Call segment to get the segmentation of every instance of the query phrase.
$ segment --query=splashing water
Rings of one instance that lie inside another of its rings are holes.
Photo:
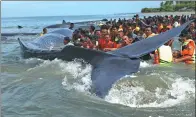
[[[132,107],[169,107],[177,105],[189,98],[195,98],[195,90],[194,86],[195,84],[194,80],[187,79],[183,79],[180,75],[162,72],[153,72],[148,74],[149,78],[142,78],[138,73],[126,76],[114,84],[109,93],[105,98],[105,101],[112,103],[120,104]],[[37,65],[33,68],[28,69],[27,71],[30,71],[50,68],[54,71],[57,71],[64,76],[62,83],[63,87],[67,90],[75,90],[79,92],[83,92],[88,94],[92,84],[91,77],[92,65],[88,64],[81,60],[75,60],[71,62],[68,62],[57,59],[51,61],[32,58],[25,60],[25,63],[32,64],[37,62],[41,62],[41,64]],[[140,68],[149,68],[153,66],[146,62],[141,62]],[[157,81],[149,84],[148,80]],[[156,85],[149,87],[149,85],[156,84],[157,82],[158,86]],[[162,77],[164,73],[167,76]]]
[[[124,80],[127,82],[120,81],[113,86],[109,93],[105,98],[105,100],[111,103],[116,103],[132,107],[161,107],[161,108],[174,106],[183,102],[184,101],[188,99],[195,98],[195,84],[194,80],[190,80],[180,78],[174,79],[173,78],[173,82],[169,88],[164,87],[160,87],[154,88],[156,89],[152,91],[147,89],[145,85],[150,85],[146,82],[142,83],[137,81],[137,78],[133,78],[130,80]],[[139,86],[135,86],[135,84],[137,85]],[[169,84],[170,83],[166,84],[169,85]]]

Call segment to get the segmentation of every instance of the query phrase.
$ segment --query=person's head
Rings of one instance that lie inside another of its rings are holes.
[[[132,37],[130,40],[128,36],[123,36],[122,38],[122,42],[123,46],[125,46],[133,42],[133,41]]]
[[[140,30],[137,35],[139,36],[143,36],[144,35],[144,31],[142,30]]]
[[[129,35],[127,36],[131,44],[134,40],[135,40],[135,37],[134,39],[132,35]]]
[[[99,38],[101,35],[101,34],[100,30],[96,30],[95,32],[95,36],[96,34]]]
[[[91,25],[89,29],[90,32],[94,32],[95,31],[95,27]]]
[[[118,33],[118,37],[123,38],[124,34],[123,30],[119,30]]]
[[[106,25],[102,25],[101,28],[101,37],[104,37],[107,33],[108,35],[108,29]]]
[[[65,24],[66,23],[64,19],[62,22],[62,24]]]
[[[70,23],[70,27],[71,29],[74,28],[74,23]]]
[[[174,50],[172,53],[173,57],[175,58],[179,58],[180,56],[180,51],[178,50]]]
[[[123,35],[122,40],[126,41],[124,40],[129,40],[129,37],[128,36],[124,36]]]
[[[133,31],[131,26],[128,26],[127,29],[128,33],[131,33]]]
[[[195,22],[193,22],[190,24],[190,28],[193,29],[195,28]]]
[[[113,25],[111,29],[113,33],[118,33],[118,28],[120,28],[116,25]]]
[[[68,44],[70,42],[70,38],[68,37],[64,37],[64,45]]]
[[[152,26],[157,24],[154,22],[156,21],[153,21],[149,23],[152,25]]]
[[[182,34],[181,34],[179,38],[179,41],[183,43],[187,40],[190,39],[191,39],[191,35],[186,33]]]
[[[43,30],[43,34],[46,34],[47,33],[47,29],[45,27]]]
[[[73,40],[77,40],[77,39],[81,38],[80,31],[78,29],[74,31],[72,37]]]
[[[136,17],[136,20],[139,20],[139,15],[137,13],[135,17]]]
[[[80,31],[81,36],[83,36],[84,38],[85,34],[85,30],[83,29],[81,30]]]
[[[145,31],[146,36],[148,36],[152,34],[152,32],[151,27],[147,27],[146,26]]]
[[[105,37],[105,39],[107,42],[111,40],[111,38],[109,34],[107,34],[103,37]]]

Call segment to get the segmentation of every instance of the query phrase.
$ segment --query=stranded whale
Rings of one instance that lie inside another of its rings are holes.
[[[93,88],[96,94],[100,97],[105,97],[112,86],[115,82],[124,76],[127,75],[138,72],[140,64],[140,57],[141,57],[155,50],[168,41],[172,38],[180,34],[187,26],[192,21],[189,21],[181,26],[160,34],[156,36],[139,41],[127,46],[121,48],[117,50],[108,52],[104,52],[100,51],[77,47],[73,46],[67,46],[63,45],[63,40],[67,34],[71,35],[70,29],[58,30],[59,31],[49,33],[43,36],[38,38],[31,42],[24,42],[18,39],[22,50],[23,56],[26,58],[33,57],[37,57],[43,59],[48,59],[52,60],[56,58],[68,61],[71,61],[76,58],[82,59],[89,63],[93,66],[91,77],[93,85]],[[61,31],[61,34],[57,33]]]

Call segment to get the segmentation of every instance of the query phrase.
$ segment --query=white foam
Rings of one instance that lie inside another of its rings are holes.
[[[90,64],[82,64],[85,62],[80,60],[74,60],[76,61],[68,62],[65,64],[60,64],[61,69],[64,74],[65,72],[65,76],[63,80],[62,81],[62,85],[68,90],[74,89],[81,92],[88,92],[88,91],[91,87],[92,82],[91,79],[91,72],[92,68]]]
[[[91,69],[92,71],[91,65],[87,64],[80,60],[76,60],[69,62],[58,59],[55,59],[51,61],[49,60],[45,60],[37,59],[31,58],[33,59],[28,59],[27,58],[26,63],[32,63],[40,61],[42,61],[42,63],[35,66],[36,67],[30,68],[26,71],[39,71],[44,70],[48,71],[48,69],[52,70],[52,72],[57,73],[64,76],[62,81],[62,85],[63,85],[65,89],[69,90],[74,89],[81,92],[88,92],[88,91],[90,88],[92,83],[91,78]]]
[[[153,65],[145,61],[141,61],[143,62],[140,62],[140,68],[152,67],[151,66]]]
[[[66,72],[68,72],[66,73],[70,75],[68,77],[66,74],[63,80],[62,85],[68,90],[74,89],[81,92],[88,92],[88,91],[91,87],[92,82],[91,79],[91,69],[92,71],[91,65],[87,65],[83,68],[81,63],[77,62],[69,62],[67,67],[64,67],[63,71]]]
[[[125,75],[123,78],[134,78],[138,77],[134,74],[130,74],[132,75]],[[121,79],[122,79],[122,78],[121,78]]]
[[[187,100],[185,99],[195,98],[195,81],[193,80],[189,80],[180,78],[176,78],[178,79],[175,79],[170,88],[171,89],[157,88],[156,88],[155,92],[151,92],[143,88],[143,86],[132,87],[125,85],[122,83],[124,85],[120,85],[120,87],[116,88],[116,83],[113,87],[109,92],[109,93],[105,98],[105,100],[111,103],[116,103],[132,107],[159,107],[161,108],[174,106],[179,104]]]
[[[24,60],[25,64],[29,64],[41,62],[44,62],[44,60],[37,58],[31,58],[27,59],[22,59],[22,63]]]

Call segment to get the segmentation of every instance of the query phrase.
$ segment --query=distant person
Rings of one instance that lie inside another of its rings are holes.
[[[18,29],[24,28],[23,27],[19,25],[18,26],[17,25]]]
[[[89,30],[90,34],[90,35],[94,35],[95,33],[95,27],[94,26],[90,26]]]
[[[66,23],[64,19],[62,22],[62,24],[65,24]]]
[[[45,35],[47,33],[47,29],[45,28],[44,28],[42,33],[39,35],[41,36]]]
[[[64,45],[73,45],[75,44],[71,43],[71,39],[68,37],[64,37],[64,43],[63,41]]]
[[[117,37],[118,33],[119,26],[115,25],[114,24],[111,28],[110,34],[111,36],[112,41],[114,42]]]
[[[135,16],[135,21],[137,26],[142,27],[142,25],[148,26],[146,25],[148,24],[146,24],[140,20],[139,15],[137,13]]]
[[[69,29],[73,30],[74,26],[74,23],[70,23],[70,25]]]
[[[196,29],[195,22],[192,22],[190,25],[189,29],[188,30],[189,35],[190,34],[195,42],[196,44]]]

